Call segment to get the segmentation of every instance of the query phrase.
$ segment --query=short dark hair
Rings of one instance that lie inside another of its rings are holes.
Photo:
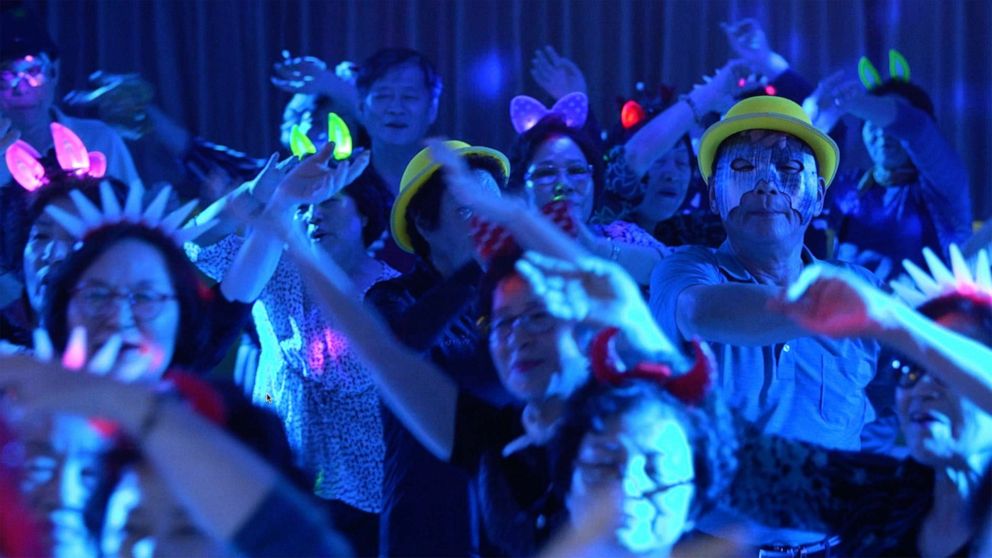
[[[935,111],[933,102],[928,93],[916,84],[898,79],[889,79],[878,86],[869,90],[869,94],[875,96],[882,96],[895,95],[900,97],[916,108],[926,113],[932,120],[936,121]]]
[[[52,39],[40,16],[23,1],[17,0],[5,0],[0,7],[0,62],[6,62],[22,58],[28,55],[37,55],[45,52],[53,62],[59,59],[59,48]]]
[[[732,479],[737,465],[735,454],[738,444],[730,411],[718,394],[712,392],[701,406],[691,406],[680,402],[657,384],[649,381],[635,380],[619,387],[592,380],[572,396],[555,437],[548,446],[553,490],[564,500],[571,488],[571,478],[583,438],[591,431],[602,428],[608,419],[621,416],[650,402],[660,403],[664,413],[678,421],[684,429],[692,450],[696,490],[690,514],[691,519],[697,518],[710,508]]]
[[[351,198],[355,205],[357,211],[365,220],[362,230],[363,244],[366,248],[380,238],[388,225],[388,214],[390,202],[388,193],[379,184],[364,183],[360,181],[352,184],[343,189],[341,193]]]
[[[442,196],[447,187],[443,172],[439,169],[430,176],[411,199],[406,209],[406,228],[415,254],[429,263],[431,251],[429,245],[418,229],[432,231],[437,229],[440,224],[440,208]],[[474,170],[483,170],[490,174],[501,189],[505,185],[507,178],[501,165],[494,158],[477,155],[469,155],[465,158],[469,167]]]
[[[431,92],[434,102],[439,99],[443,89],[443,84],[434,64],[423,54],[415,50],[407,48],[386,48],[375,52],[360,65],[356,81],[356,86],[361,97],[367,96],[373,85],[390,71],[398,67],[409,64],[417,66],[423,73],[425,87]]]
[[[548,140],[556,136],[566,136],[576,143],[593,169],[594,197],[594,207],[598,206],[602,188],[604,167],[602,150],[598,142],[583,129],[568,126],[560,115],[550,114],[541,119],[531,128],[516,138],[510,150],[511,175],[509,179],[508,190],[513,193],[520,193],[524,188],[526,173],[537,150]]]
[[[193,372],[202,372],[192,369],[203,348],[208,345],[210,336],[207,306],[214,292],[207,288],[183,250],[161,231],[137,224],[119,223],[100,228],[88,235],[79,249],[71,253],[54,271],[46,296],[43,313],[43,325],[47,328],[56,351],[64,351],[68,337],[68,307],[75,288],[83,274],[100,256],[123,240],[133,239],[145,242],[157,249],[163,255],[176,295],[180,313],[174,356],[168,367],[186,368]]]

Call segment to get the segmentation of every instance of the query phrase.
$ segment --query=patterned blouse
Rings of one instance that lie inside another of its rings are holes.
[[[841,535],[840,556],[918,556],[917,537],[923,521],[933,505],[934,470],[911,459],[901,460],[881,455],[827,449],[813,444],[760,434],[753,426],[739,426],[741,437],[737,474],[720,503],[767,526],[797,528]],[[951,555],[968,556],[971,541]]]
[[[337,331],[306,292],[296,266],[283,259],[252,310],[261,348],[253,393],[254,403],[273,408],[283,420],[289,441],[299,465],[315,477],[314,494],[326,499],[336,499],[367,512],[376,513],[381,510],[382,467],[384,450],[378,393],[362,362],[349,348],[348,338]],[[214,245],[203,248],[187,245],[187,253],[204,273],[215,278],[228,268],[244,239],[231,234]],[[374,283],[395,277],[399,274],[380,261],[381,269],[375,280],[358,287],[362,295]]]

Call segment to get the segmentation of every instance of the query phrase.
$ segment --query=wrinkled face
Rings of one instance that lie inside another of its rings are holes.
[[[21,486],[30,506],[38,515],[39,522],[55,556],[69,556],[92,555],[92,543],[83,520],[84,507],[104,474],[101,457],[110,446],[83,418],[66,415],[53,415],[52,417],[29,424],[22,433],[26,454],[25,458],[26,470]]]
[[[156,556],[227,556],[223,548],[216,544],[192,522],[188,514],[177,502],[159,476],[147,466],[137,466],[126,471],[108,501],[101,546],[106,556],[118,556],[122,558],[142,558]]]
[[[587,377],[585,364],[575,340],[573,326],[554,317],[548,313],[542,300],[535,296],[529,284],[520,275],[512,274],[500,282],[493,295],[493,309],[489,329],[489,346],[494,365],[503,384],[512,395],[523,401],[541,401],[552,395],[569,396]]]
[[[913,386],[897,387],[896,395],[897,409],[903,433],[913,458],[922,463],[936,467],[952,464],[968,457],[992,451],[992,416],[984,412],[968,399],[964,398],[928,373],[924,373]],[[987,344],[992,344],[992,340],[969,319],[958,314],[951,314],[936,321],[942,325]]]
[[[886,133],[884,129],[875,125],[868,120],[863,124],[862,136],[867,151],[875,166],[890,170],[912,164],[908,154],[900,141],[892,135]]]
[[[81,276],[68,306],[68,328],[85,327],[87,334],[88,354],[92,355],[114,335],[120,335],[123,343],[113,372],[125,380],[157,380],[172,361],[180,322],[180,310],[165,259],[159,250],[144,241],[125,239],[108,248]]]
[[[587,433],[583,439],[574,466],[570,490],[566,503],[573,523],[577,524],[606,500],[616,506],[619,519],[615,529],[615,544],[624,550],[636,554],[656,553],[665,556],[682,534],[692,528],[689,514],[695,491],[693,483],[695,475],[691,448],[685,431],[679,423],[667,415],[658,401],[651,401],[606,421],[602,430]]]
[[[53,104],[57,83],[58,63],[50,61],[47,55],[42,53],[4,62],[0,68],[0,111],[8,115],[29,111],[47,112]]]
[[[426,85],[423,72],[417,65],[405,64],[392,69],[372,85],[367,96],[359,104],[359,114],[373,142],[386,144],[407,146],[420,143],[437,116],[437,102]]]
[[[685,197],[692,178],[692,173],[690,155],[684,142],[679,142],[676,146],[654,162],[642,179],[645,183],[645,193],[643,201],[636,210],[637,215],[649,221],[658,222],[671,218],[681,205]]]
[[[310,206],[304,217],[309,238],[334,257],[338,254],[351,253],[356,249],[360,251],[364,249],[362,234],[364,219],[359,213],[353,199],[347,195],[340,193],[317,205]]]
[[[477,254],[471,236],[471,219],[473,215],[471,208],[462,205],[446,187],[441,197],[441,204],[437,226],[436,230],[427,230],[417,227],[421,234],[430,246],[432,254],[443,251],[449,255],[451,261],[460,261],[467,262]],[[480,169],[472,169],[484,191],[493,196],[500,196],[500,190],[494,178],[487,171]]]
[[[71,235],[66,231],[46,213],[42,213],[31,226],[23,254],[23,267],[25,279],[25,286],[32,309],[37,313],[41,311],[44,300],[44,289],[55,264],[63,260],[70,251],[75,241]],[[68,198],[60,198],[49,204],[68,211],[73,211],[74,207]]]
[[[720,148],[710,185],[711,204],[719,213],[729,235],[745,235],[761,239],[770,239],[801,236],[814,216],[822,210],[825,187],[823,180],[818,176],[814,154],[808,146],[794,137],[784,133],[754,130],[732,136]]]
[[[547,140],[536,149],[525,176],[525,184],[532,197],[535,206],[540,208],[552,201],[563,199],[569,200],[579,211],[579,216],[583,222],[588,221],[592,214],[594,198],[594,184],[591,166],[579,146],[568,136],[555,135]]]

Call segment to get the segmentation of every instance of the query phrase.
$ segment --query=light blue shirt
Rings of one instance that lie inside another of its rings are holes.
[[[878,343],[863,339],[832,339],[817,336],[799,338],[775,345],[752,347],[710,343],[717,362],[715,383],[733,407],[746,419],[754,423],[764,432],[844,450],[859,450],[862,426],[874,419],[874,412],[865,393],[865,387],[874,377],[878,353]],[[738,283],[758,284],[734,254],[725,241],[721,248],[688,247],[665,258],[653,271],[650,284],[650,307],[657,322],[671,339],[684,341],[676,324],[676,304],[679,294],[691,286]],[[857,266],[838,264],[848,267],[874,284],[879,282],[868,271]],[[812,263],[814,257],[804,249],[803,262]],[[735,308],[727,307],[726,312],[736,312]]]

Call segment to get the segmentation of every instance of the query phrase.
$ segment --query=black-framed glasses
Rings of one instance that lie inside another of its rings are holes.
[[[550,332],[555,326],[557,319],[545,310],[537,310],[514,316],[497,317],[488,324],[488,332],[490,336],[495,335],[501,338],[507,338],[512,331],[518,328],[522,331],[531,334],[542,334]]]
[[[118,301],[122,300],[127,302],[136,321],[147,322],[157,317],[162,311],[167,301],[176,299],[175,294],[167,294],[158,292],[151,289],[143,289],[134,291],[114,289],[101,286],[86,286],[73,290],[74,299],[84,316],[94,319],[107,319],[116,313],[118,309]]]
[[[593,168],[591,164],[574,163],[564,167],[560,167],[552,165],[538,165],[531,168],[525,175],[525,180],[539,186],[549,186],[554,184],[558,180],[559,176],[563,175],[571,182],[578,183],[582,183],[589,180],[592,176]]]

